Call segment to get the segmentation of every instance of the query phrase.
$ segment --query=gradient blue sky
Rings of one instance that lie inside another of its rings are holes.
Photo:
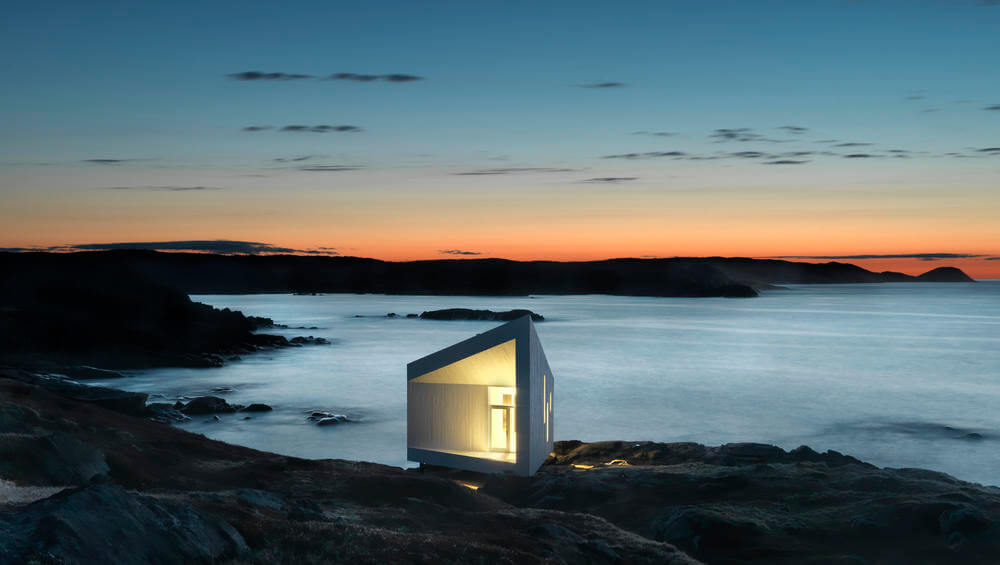
[[[100,242],[227,238],[396,259],[436,256],[449,249],[520,258],[598,258],[611,255],[806,255],[952,252],[991,256],[1000,252],[1000,150],[1000,120],[1000,74],[1000,5],[978,1],[830,1],[809,2],[457,2],[273,3],[20,3],[7,7],[0,42],[0,198],[4,198],[0,245],[29,247]],[[250,70],[326,76],[337,72],[417,75],[420,81],[236,80],[227,75]],[[248,125],[357,125],[361,132],[242,131]],[[722,141],[716,130],[749,128],[750,139]],[[681,151],[682,157],[612,158],[608,155]],[[624,83],[621,87],[587,88],[601,82]],[[337,173],[303,168],[353,167]],[[784,125],[808,128],[799,134],[780,129]],[[502,226],[483,224],[491,212]],[[665,137],[634,132],[671,132]]]

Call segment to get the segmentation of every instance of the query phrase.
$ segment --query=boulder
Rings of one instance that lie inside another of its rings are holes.
[[[319,345],[330,344],[330,341],[325,338],[321,337],[308,336],[304,337],[303,336],[299,336],[291,339],[289,343],[293,345]]]
[[[103,452],[89,444],[81,442],[67,433],[56,432],[48,435],[36,436],[17,434],[0,434],[0,476],[33,485],[78,485],[85,484],[96,476],[107,474],[110,469]]]
[[[319,426],[325,426],[348,422],[349,418],[345,415],[318,411],[312,413],[307,419],[315,423]]]
[[[241,410],[244,412],[266,412],[274,410],[272,407],[266,404],[260,403],[252,403]]]
[[[184,414],[191,415],[198,415],[235,412],[241,408],[239,405],[231,405],[222,398],[213,396],[202,396],[192,400],[184,406],[181,410]]]
[[[13,562],[68,563],[93,563],[181,565],[187,563],[212,563],[234,559],[247,554],[250,550],[241,535],[227,522],[203,516],[191,506],[165,503],[150,497],[132,494],[114,484],[96,484],[87,487],[65,491],[31,505],[14,515],[0,518],[0,531],[14,528],[25,533],[0,542],[6,556],[13,557]]]
[[[151,420],[162,423],[171,424],[191,419],[179,410],[176,404],[162,403],[151,403],[146,406],[146,417]],[[179,403],[183,407],[183,403]]]

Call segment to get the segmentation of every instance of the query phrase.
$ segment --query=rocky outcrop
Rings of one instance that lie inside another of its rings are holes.
[[[1000,560],[1000,489],[960,481],[942,473],[913,469],[882,469],[831,450],[821,454],[805,446],[791,451],[763,444],[727,444],[716,448],[690,443],[620,442],[557,442],[553,456],[533,478],[490,476],[479,490],[519,507],[537,507],[599,515],[618,526],[645,537],[674,544],[696,558],[709,563],[989,563]]]
[[[225,399],[214,396],[201,396],[193,399],[178,410],[187,415],[201,415],[238,412],[243,406],[229,404]]]
[[[462,308],[452,308],[422,312],[419,317],[422,319],[437,320],[455,320],[510,321],[526,316],[530,316],[534,321],[544,321],[544,316],[525,309],[515,309],[507,311],[501,311],[481,310]]]
[[[239,312],[222,309],[191,301],[185,293],[162,282],[163,278],[139,273],[128,261],[89,262],[87,255],[67,258],[12,257],[8,254],[0,254],[0,336],[0,363],[64,374],[73,379],[112,379],[123,375],[107,370],[164,366],[191,367],[215,367],[223,365],[226,358],[263,349],[290,345],[286,337],[254,333],[257,329],[275,326],[269,318],[248,317]],[[322,343],[323,338],[307,338],[295,344]]]
[[[114,563],[123,565],[209,563],[240,557],[249,553],[249,548],[240,533],[226,522],[206,517],[190,506],[161,501],[154,498],[130,493],[113,484],[97,484],[62,492],[33,504],[13,515],[0,516],[0,528],[14,534],[0,537],[0,562],[21,563]]]

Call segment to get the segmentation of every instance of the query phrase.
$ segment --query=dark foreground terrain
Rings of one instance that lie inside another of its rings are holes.
[[[913,469],[880,469],[844,455],[801,448],[790,452],[761,444],[728,444],[717,448],[688,443],[610,442],[559,442],[553,455],[534,477],[489,476],[430,469],[420,472],[361,462],[297,459],[230,445],[138,417],[69,394],[31,372],[0,369],[0,564],[17,563],[529,563],[1000,563],[1000,489],[962,482],[942,473]]]

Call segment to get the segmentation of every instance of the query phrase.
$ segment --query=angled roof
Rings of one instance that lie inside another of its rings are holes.
[[[503,386],[513,386],[515,381],[516,340],[522,340],[522,347],[527,347],[532,323],[529,315],[520,318],[479,334],[407,364],[407,379],[423,382],[477,384],[485,384]],[[468,376],[475,372],[477,376]]]

